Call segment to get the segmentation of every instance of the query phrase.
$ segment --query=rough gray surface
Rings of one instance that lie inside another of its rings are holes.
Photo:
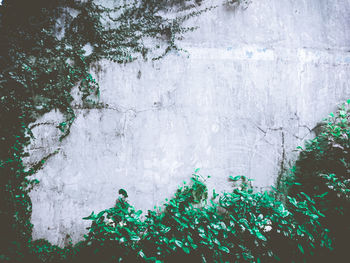
[[[189,53],[171,53],[162,60],[154,62],[137,61],[125,66],[102,61],[92,70],[101,86],[101,108],[87,109],[77,99],[74,103],[77,117],[67,138],[58,143],[59,132],[55,127],[61,114],[53,112],[42,117],[33,129],[36,138],[30,147],[31,155],[27,160],[28,165],[38,160],[59,148],[58,154],[52,156],[36,175],[40,183],[30,194],[33,204],[32,222],[34,226],[33,238],[46,238],[54,244],[64,245],[71,236],[73,243],[81,239],[89,222],[83,221],[82,217],[112,206],[117,197],[118,188],[127,189],[131,202],[139,209],[151,209],[173,194],[177,186],[190,177],[195,168],[201,168],[201,174],[213,176],[208,181],[209,186],[221,190],[228,189],[227,176],[241,174],[255,179],[254,185],[263,188],[274,183],[281,167],[288,168],[288,161],[296,157],[293,150],[312,134],[311,130],[339,104],[350,97],[350,0],[254,0],[244,8],[234,9],[228,6],[222,6],[190,21],[201,27],[196,31],[188,34],[181,44]]]

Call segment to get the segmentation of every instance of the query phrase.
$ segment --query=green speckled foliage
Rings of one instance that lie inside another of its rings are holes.
[[[235,183],[232,191],[220,194],[213,193],[213,198],[208,199],[208,191],[203,179],[198,174],[194,174],[190,184],[185,184],[178,189],[174,197],[166,201],[160,209],[147,211],[145,219],[141,219],[142,211],[137,211],[122,196],[118,199],[115,206],[97,214],[93,213],[85,219],[92,220],[92,224],[85,238],[76,248],[76,256],[72,258],[73,262],[313,262],[312,257],[317,247],[331,248],[327,232],[320,223],[320,219],[324,216],[316,209],[313,201],[306,194],[300,194],[295,197],[288,196],[286,203],[278,200],[279,193],[275,191],[263,192],[253,192],[245,177],[241,176],[231,177],[231,181]]]

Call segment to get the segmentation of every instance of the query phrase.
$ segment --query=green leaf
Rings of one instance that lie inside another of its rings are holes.
[[[193,243],[191,243],[191,245],[194,250],[198,248],[198,245],[197,245]]]
[[[298,244],[298,247],[302,254],[304,254],[304,250],[301,244]]]
[[[342,110],[341,111],[340,109],[339,114],[341,117],[345,117],[346,115],[346,111]]]
[[[182,248],[183,247],[183,243],[181,241],[177,240],[175,240],[175,244],[179,247]]]
[[[171,229],[171,227],[167,227],[164,229],[164,233],[168,233]]]
[[[267,238],[258,231],[256,231],[256,236],[260,239],[264,241],[267,241]]]
[[[146,257],[143,251],[141,250],[140,249],[139,254],[142,258],[145,258]]]
[[[190,249],[187,247],[183,247],[183,251],[187,254],[191,253],[190,252]]]
[[[96,216],[93,211],[89,216],[82,218],[85,220],[93,220],[97,217]]]
[[[138,236],[132,236],[130,240],[135,241],[139,241],[140,239],[140,237]]]
[[[238,175],[234,177],[230,176],[228,177],[233,181],[237,181],[241,179],[243,177],[240,175]]]
[[[230,253],[230,251],[227,247],[221,246],[219,246],[219,249],[227,253]]]

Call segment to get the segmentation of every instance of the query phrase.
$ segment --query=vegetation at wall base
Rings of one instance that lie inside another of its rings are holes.
[[[327,262],[333,261],[337,262],[341,262],[347,257],[350,246],[348,239],[350,235],[350,99],[346,104],[342,105],[339,109],[336,114],[331,113],[328,119],[324,120],[321,132],[316,138],[307,142],[304,148],[300,148],[300,155],[294,166],[292,175],[286,178],[285,183],[288,195],[294,196],[299,193],[305,193],[315,202],[315,206],[325,217],[321,218],[320,222],[329,230],[334,250],[330,253],[327,251],[319,252],[320,258]]]
[[[120,191],[120,196],[114,207],[86,217],[93,222],[84,240],[77,244],[62,248],[55,246],[44,240],[31,240],[31,201],[27,194],[37,182],[27,179],[45,164],[45,158],[30,168],[24,166],[25,148],[33,137],[30,124],[46,113],[55,110],[62,112],[66,119],[56,127],[62,131],[62,140],[66,137],[75,118],[71,92],[74,87],[79,87],[82,105],[96,106],[99,98],[99,85],[90,73],[90,65],[104,58],[119,63],[125,63],[138,59],[159,59],[172,50],[177,50],[176,40],[181,38],[183,33],[194,29],[181,26],[184,21],[207,10],[192,11],[193,1],[150,0],[130,1],[130,4],[109,8],[98,5],[93,1],[55,0],[4,0],[0,8],[0,117],[1,128],[0,133],[0,262],[73,262],[265,262],[342,262],[347,255],[349,228],[350,155],[349,150],[349,103],[343,106],[325,122],[322,132],[302,149],[291,175],[286,177],[281,189],[255,193],[250,186],[249,180],[241,176],[229,178],[233,184],[232,192],[216,194],[210,199],[204,179],[196,171],[189,184],[182,185],[170,200],[166,200],[164,207],[148,212],[143,220],[142,213],[128,203],[126,191]],[[147,47],[144,37],[156,39],[162,43],[157,56],[152,57],[150,51],[159,47]],[[186,13],[171,19],[160,16],[169,9]],[[198,6],[202,1],[194,1]],[[227,1],[234,4],[238,1]]]
[[[127,192],[122,189],[114,207],[102,211],[96,214],[93,212],[84,219],[93,221],[84,240],[75,245],[63,249],[50,245],[47,241],[39,240],[31,243],[31,256],[39,262],[182,262],[331,262],[342,262],[348,244],[344,242],[349,226],[349,158],[349,135],[350,100],[325,121],[322,132],[314,139],[306,143],[305,149],[300,148],[300,155],[291,173],[283,182],[284,189],[257,192],[253,191],[250,180],[242,176],[229,177],[232,184],[232,191],[219,194],[214,191],[210,196],[205,183],[207,179],[198,174],[198,168],[194,173],[189,184],[184,183],[170,200],[165,200],[164,206],[149,211],[144,215],[127,202]],[[322,167],[329,169],[329,176],[324,175],[326,170]],[[320,176],[319,180],[313,180],[312,176]],[[334,161],[341,166],[335,166]],[[328,160],[332,165],[327,165]]]
[[[85,238],[83,252],[76,259],[78,263],[81,259],[87,262],[143,262],[301,262],[308,262],[318,247],[330,248],[330,240],[319,221],[322,215],[315,207],[313,201],[302,194],[295,198],[289,197],[286,205],[277,199],[278,193],[274,191],[254,193],[244,176],[230,177],[233,182],[240,183],[233,187],[233,191],[219,195],[214,193],[215,197],[209,200],[206,186],[199,175],[194,173],[191,184],[186,184],[179,188],[173,198],[166,201],[163,209],[148,212],[144,221],[140,219],[141,211],[136,211],[123,197],[119,198],[115,206],[96,214],[92,213],[87,219],[93,221],[88,234]]]

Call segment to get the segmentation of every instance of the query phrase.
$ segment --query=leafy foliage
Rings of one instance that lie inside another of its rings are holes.
[[[314,200],[316,208],[326,216],[320,220],[330,231],[330,235],[332,238],[334,250],[331,254],[327,251],[323,252],[319,252],[321,258],[326,262],[332,259],[340,262],[346,257],[349,246],[348,238],[350,235],[350,225],[349,223],[350,213],[350,113],[350,99],[346,104],[342,105],[336,114],[330,114],[329,118],[325,120],[320,134],[314,139],[306,143],[305,148],[301,150],[299,157],[294,167],[292,176],[286,180],[289,185],[289,194],[293,196],[299,193],[305,193]]]
[[[240,176],[232,179],[241,183],[230,192],[220,195],[214,194],[213,198],[208,200],[206,186],[199,175],[194,174],[190,185],[186,184],[179,188],[173,198],[165,202],[164,208],[148,212],[143,221],[141,217],[142,212],[134,209],[124,197],[120,197],[114,207],[96,214],[92,213],[87,219],[93,222],[86,237],[84,249],[78,253],[77,263],[80,259],[86,262],[151,262],[178,262],[182,260],[189,262],[303,262],[312,257],[316,247],[321,246],[328,249],[330,245],[328,236],[318,220],[324,215],[316,209],[313,201],[305,194],[287,198],[287,205],[277,200],[278,193],[274,191],[259,193],[254,193],[252,189],[246,182],[246,178]]]

